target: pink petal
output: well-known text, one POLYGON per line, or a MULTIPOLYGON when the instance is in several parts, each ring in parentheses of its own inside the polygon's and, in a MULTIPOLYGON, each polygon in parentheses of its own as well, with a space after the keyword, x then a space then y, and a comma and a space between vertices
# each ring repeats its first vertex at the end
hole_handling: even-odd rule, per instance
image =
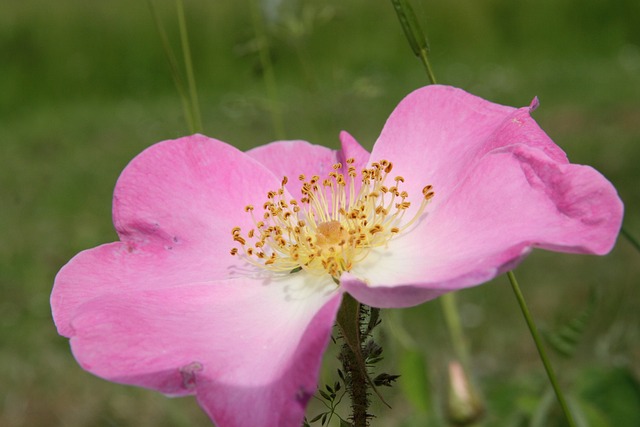
POLYGON ((517 109, 492 103, 456 88, 433 85, 416 90, 401 101, 387 121, 372 151, 371 158, 375 162, 384 159, 392 161, 395 166, 392 174, 403 176, 406 181, 403 187, 414 200, 420 196, 422 188, 428 184, 433 185, 437 197, 432 202, 433 207, 443 202, 468 172, 469 168, 486 153, 498 147, 519 143, 539 148, 557 162, 567 162, 565 154, 551 141, 530 116, 530 107, 517 109))
MULTIPOLYGON (((297 198, 300 194, 302 183, 298 178, 302 174, 306 175, 307 179, 314 175, 326 176, 329 172, 333 171, 332 166, 338 161, 336 151, 326 147, 312 144, 305 141, 293 140, 274 142, 251 149, 245 153, 258 161, 271 171, 279 181, 285 176, 289 179, 286 187, 290 194, 297 198)), ((278 186, 271 190, 277 190, 278 186)))
POLYGON ((279 180, 275 180, 266 168, 242 152, 223 142, 200 135, 195 135, 153 145, 135 158, 125 169, 118 180, 114 193, 113 217, 116 228, 122 241, 139 249, 148 245, 183 244, 203 245, 199 249, 214 250, 216 254, 226 252, 231 245, 219 246, 220 236, 229 236, 233 226, 247 227, 251 224, 250 215, 239 215, 248 203, 263 204, 267 192, 279 186, 279 180))
POLYGON ((332 165, 340 162, 344 165, 347 158, 357 159, 356 165, 364 166, 368 160, 369 153, 357 143, 357 141, 346 132, 341 132, 342 149, 338 151, 325 147, 298 140, 273 142, 247 151, 247 154, 266 166, 279 180, 286 176, 288 180, 286 187, 290 194, 297 198, 301 193, 302 182, 297 178, 301 175, 305 175, 308 180, 312 175, 317 175, 323 178, 333 171, 332 165))
POLYGON ((244 153, 224 143, 198 135, 155 144, 131 161, 122 173, 115 188, 113 213, 115 226, 122 241, 98 247, 78 254, 57 274, 51 299, 54 320, 60 333, 67 336, 71 333, 69 322, 79 304, 104 294, 175 286, 185 283, 230 277, 237 259, 228 253, 234 245, 231 233, 233 226, 250 227, 252 217, 243 211, 247 204, 262 205, 268 191, 281 185, 267 169, 244 153))
POLYGON ((345 164, 347 159, 351 158, 354 159, 354 166, 358 172, 359 171, 366 166, 369 161, 370 153, 365 149, 346 131, 342 131, 340 134, 341 146, 341 150, 339 153, 339 161, 345 164))
POLYGON ((372 254, 351 273, 340 278, 342 286, 357 299, 367 304, 384 307, 395 307, 415 305, 449 291, 482 283, 513 267, 527 255, 532 247, 575 253, 605 254, 613 247, 621 225, 623 206, 613 186, 601 175, 590 167, 553 161, 543 150, 525 144, 496 149, 482 158, 458 187, 414 229, 391 241, 387 249, 372 254))
MULTIPOLYGON (((354 161, 353 165, 358 173, 364 168, 366 167, 370 159, 370 155, 347 131, 341 131, 340 136, 342 148, 339 154, 339 159, 343 166, 342 173, 347 176, 348 167, 346 163, 347 159, 353 159, 354 161)), ((361 182, 359 178, 356 178, 354 185, 354 189, 357 194, 361 187, 361 182)))
POLYGON ((341 298, 333 284, 306 283, 304 274, 266 282, 254 280, 200 283, 187 286, 107 295, 92 300, 81 306, 72 322, 74 334, 71 338, 72 351, 83 368, 108 380, 150 388, 172 395, 196 394, 200 403, 218 426, 225 427, 254 426, 300 426, 307 402, 316 389, 318 372, 341 298))

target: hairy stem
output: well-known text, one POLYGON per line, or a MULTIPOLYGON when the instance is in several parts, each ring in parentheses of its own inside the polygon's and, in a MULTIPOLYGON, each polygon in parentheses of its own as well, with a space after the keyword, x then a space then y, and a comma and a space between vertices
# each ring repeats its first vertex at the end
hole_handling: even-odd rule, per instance
POLYGON ((354 427, 365 427, 369 425, 368 420, 372 417, 368 412, 370 403, 369 396, 371 383, 367 373, 362 352, 364 341, 367 335, 362 333, 362 305, 348 294, 345 294, 337 317, 338 325, 341 331, 344 342, 339 356, 345 372, 346 387, 350 394, 352 410, 351 421, 354 427))
POLYGON ((369 393, 369 386, 365 371, 359 365, 357 356, 346 343, 342 346, 341 355, 342 363, 346 376, 349 380, 349 385, 348 389, 351 400, 351 405, 352 409, 351 420, 354 427, 365 427, 369 425, 368 421, 370 417, 368 410, 370 404, 369 393))

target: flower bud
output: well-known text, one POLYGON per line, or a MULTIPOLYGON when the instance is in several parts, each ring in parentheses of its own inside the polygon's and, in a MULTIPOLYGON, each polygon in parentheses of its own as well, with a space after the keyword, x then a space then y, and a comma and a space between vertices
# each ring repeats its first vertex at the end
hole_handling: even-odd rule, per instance
POLYGON ((466 426, 479 420, 482 416, 484 412, 484 407, 481 399, 470 381, 467 373, 461 364, 456 361, 449 362, 449 387, 447 403, 447 415, 450 422, 455 425, 460 426, 466 426))

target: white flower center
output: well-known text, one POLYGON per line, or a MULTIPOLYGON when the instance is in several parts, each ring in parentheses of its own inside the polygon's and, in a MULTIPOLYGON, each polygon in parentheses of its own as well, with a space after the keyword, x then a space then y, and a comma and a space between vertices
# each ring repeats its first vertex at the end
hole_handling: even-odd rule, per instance
POLYGON ((340 172, 344 166, 340 163, 333 165, 333 170, 326 179, 321 181, 319 175, 307 180, 303 174, 298 178, 302 181, 301 198, 287 200, 284 189, 289 179, 284 176, 280 189, 267 193, 267 201, 263 204, 264 214, 260 220, 256 219, 253 205, 246 206, 245 211, 251 214, 255 226, 244 235, 239 227, 232 228, 232 237, 241 247, 232 249, 230 254, 244 257, 248 262, 265 269, 282 272, 295 272, 303 270, 316 274, 328 274, 337 281, 343 271, 350 271, 355 264, 365 259, 371 249, 383 246, 395 236, 403 232, 421 216, 428 202, 434 195, 431 184, 423 187, 420 207, 409 221, 402 220, 410 204, 407 192, 398 188, 405 180, 400 176, 393 177, 394 185, 388 188, 385 184, 393 167, 391 162, 383 160, 359 171, 361 186, 356 190, 357 174, 353 159, 347 159, 347 176, 340 172))

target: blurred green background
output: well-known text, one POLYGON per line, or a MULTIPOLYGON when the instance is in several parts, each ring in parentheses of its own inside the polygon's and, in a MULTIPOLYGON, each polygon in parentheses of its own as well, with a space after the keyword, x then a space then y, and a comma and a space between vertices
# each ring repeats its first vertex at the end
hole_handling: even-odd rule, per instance
MULTIPOLYGON (((82 371, 71 356, 67 340, 58 336, 52 323, 48 299, 56 271, 78 251, 117 239, 111 224, 111 195, 117 176, 131 158, 152 143, 188 133, 182 111, 147 2, 58 0, 32 2, 4 1, 0 9, 0 426, 206 426, 210 423, 191 398, 168 400, 154 392, 108 383, 82 371)), ((613 181, 626 205, 625 227, 640 237, 640 2, 635 0, 441 1, 412 1, 431 42, 433 68, 441 83, 456 85, 495 102, 523 107, 536 95, 542 102, 534 117, 575 163, 590 163, 613 181)), ((368 148, 373 144, 388 114, 404 95, 427 82, 421 65, 412 55, 389 1, 263 1, 265 24, 277 82, 278 99, 268 99, 248 2, 189 0, 185 5, 205 133, 246 149, 276 139, 269 111, 280 109, 287 137, 336 147, 339 130, 346 129, 368 148)), ((606 258, 534 252, 516 271, 535 318, 550 335, 587 310, 588 316, 570 359, 552 352, 553 362, 579 416, 590 426, 640 426, 640 306, 639 297, 640 254, 623 238, 606 258), (595 305, 588 305, 591 290, 596 293, 595 305)), ((461 314, 473 356, 473 376, 487 407, 483 426, 561 426, 539 360, 505 276, 489 284, 457 293, 461 314)), ((452 351, 438 300, 409 310, 387 312, 379 339, 385 347, 384 369, 403 375, 395 387, 383 390, 394 410, 374 404, 374 426, 446 426, 446 367, 452 351)), ((180 47, 174 3, 168 0, 155 2, 174 48, 180 47)), ((322 378, 332 384, 336 362, 330 351, 322 378)), ((310 419, 322 409, 314 404, 309 411, 310 419)))

